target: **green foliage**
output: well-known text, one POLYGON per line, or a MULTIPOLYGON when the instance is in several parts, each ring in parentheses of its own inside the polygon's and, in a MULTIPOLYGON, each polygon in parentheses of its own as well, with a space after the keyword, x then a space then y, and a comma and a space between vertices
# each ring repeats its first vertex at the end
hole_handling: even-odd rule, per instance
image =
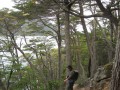
POLYGON ((48 86, 49 84, 48 89, 49 90, 57 90, 59 87, 61 82, 58 80, 52 80, 48 82, 48 86))
MULTIPOLYGON (((96 33, 97 33, 96 40, 96 52, 98 63, 99 66, 107 64, 109 62, 108 57, 109 48, 107 47, 109 47, 109 43, 106 42, 108 41, 105 41, 108 40, 109 41, 110 40, 110 36, 108 32, 107 31, 107 29, 103 29, 103 31, 98 29, 96 33), (103 36, 103 32, 105 32, 106 34, 106 39, 103 37, 101 36, 103 36)), ((113 48, 114 48, 114 47, 113 46, 113 48)))
POLYGON ((105 64, 108 63, 108 59, 107 48, 107 43, 105 41, 101 40, 100 40, 96 42, 97 44, 96 53, 97 51, 97 57, 98 63, 100 66, 105 64))
POLYGON ((80 35, 80 49, 81 59, 82 65, 83 65, 85 70, 87 71, 88 67, 89 58, 90 58, 87 45, 86 41, 86 37, 85 37, 84 33, 79 33, 80 35))
POLYGON ((40 88, 38 89, 43 90, 44 90, 44 83, 40 83, 40 88))
POLYGON ((53 1, 48 0, 44 0, 40 1, 37 3, 33 0, 28 0, 30 1, 26 0, 24 1, 22 1, 15 6, 14 7, 19 10, 22 11, 24 16, 26 16, 26 18, 31 19, 34 17, 34 18, 38 18, 39 15, 46 16, 47 14, 47 13, 52 11, 51 7, 54 7, 54 5, 52 5, 53 1))
MULTIPOLYGON (((4 69, 0 69, 0 78, 2 78, 6 84, 9 78, 10 86, 9 90, 27 90, 28 87, 32 90, 58 90, 58 89, 62 82, 63 84, 63 80, 59 79, 57 79, 59 70, 58 67, 58 49, 53 47, 56 46, 56 42, 52 42, 55 40, 53 39, 58 39, 57 34, 58 34, 57 29, 58 28, 56 24, 55 25, 49 22, 53 22, 58 20, 53 20, 52 15, 54 18, 55 14, 60 14, 60 32, 63 36, 61 36, 62 40, 63 41, 64 41, 64 34, 62 28, 64 28, 64 16, 62 13, 62 9, 57 4, 53 2, 55 0, 19 0, 19 4, 18 2, 15 7, 16 8, 20 10, 15 12, 11 10, 11 12, 7 9, 0 11, 0 34, 5 36, 6 39, 0 41, 1 45, 0 44, 0 49, 3 53, 1 56, 1 60, 5 58, 5 62, 9 61, 10 62, 7 66, 6 63, 4 69), (11 38, 15 37, 13 36, 16 35, 23 35, 27 36, 28 35, 33 37, 33 38, 29 40, 29 43, 22 47, 21 49, 23 52, 23 56, 19 56, 18 48, 11 38), (25 62, 29 61, 29 64, 23 64, 25 63, 21 60, 25 60, 25 62), (41 37, 35 38, 33 36, 34 35, 42 36, 41 37), (13 72, 10 78, 10 71, 14 71, 13 72), (29 59, 27 60, 25 59, 24 55, 29 59), (53 74, 52 81, 51 79, 50 75, 52 76, 53 74), (11 35, 9 32, 10 30, 12 33, 11 35), (58 12, 58 7, 60 8, 59 11, 58 12), (6 54, 8 54, 9 51, 10 56, 6 54), (17 49, 16 51, 14 50, 17 49)), ((77 62, 76 59, 78 59, 76 55, 80 56, 81 62, 86 74, 88 71, 88 64, 90 56, 89 55, 90 51, 89 53, 88 47, 86 42, 86 38, 85 34, 78 31, 72 30, 77 28, 75 27, 80 23, 80 19, 79 17, 75 17, 72 15, 70 15, 70 25, 71 37, 73 45, 71 45, 72 57, 73 61, 73 65, 76 66, 77 62)), ((96 30, 96 41, 95 39, 96 47, 95 45, 98 64, 100 66, 105 64, 108 63, 108 49, 109 44, 105 41, 105 39, 110 40, 110 34, 108 29, 104 28, 101 29, 103 30, 97 29, 96 30), (103 34, 103 31, 106 35, 106 38, 103 34)), ((63 47, 61 49, 61 63, 63 67, 61 69, 62 77, 60 78, 64 79, 66 75, 66 71, 65 69, 66 63, 65 59, 66 55, 64 44, 62 43, 63 47)), ((106 70, 110 70, 112 67, 108 64, 104 66, 106 70)), ((93 38, 93 34, 95 34, 91 32, 87 33, 90 35, 90 40, 94 39, 93 38)), ((110 75, 111 71, 106 71, 106 75, 110 75)), ((113 48, 115 47, 115 43, 114 42, 113 48)), ((83 82, 81 79, 81 83, 83 82)), ((77 12, 73 12, 76 13, 77 15, 77 12)), ((62 6, 61 3, 60 6, 62 6)))

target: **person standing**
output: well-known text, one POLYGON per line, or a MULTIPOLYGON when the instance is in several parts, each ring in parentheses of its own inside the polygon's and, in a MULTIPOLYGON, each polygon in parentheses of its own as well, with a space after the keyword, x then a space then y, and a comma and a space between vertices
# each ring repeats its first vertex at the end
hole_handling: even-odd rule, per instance
POLYGON ((74 77, 73 79, 74 71, 71 65, 68 65, 67 68, 68 70, 68 74, 65 80, 64 81, 65 85, 66 83, 66 90, 73 90, 73 86, 75 82, 74 77))

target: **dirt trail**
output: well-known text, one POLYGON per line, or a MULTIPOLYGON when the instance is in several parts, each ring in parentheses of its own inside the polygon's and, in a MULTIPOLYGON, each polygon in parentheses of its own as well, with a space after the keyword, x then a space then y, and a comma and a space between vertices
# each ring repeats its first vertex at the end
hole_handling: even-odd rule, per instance
POLYGON ((109 90, 110 88, 110 80, 109 79, 107 80, 102 81, 98 83, 97 82, 95 86, 90 88, 89 85, 87 88, 87 86, 82 88, 77 84, 74 85, 73 90, 109 90))
POLYGON ((80 88, 78 84, 75 84, 73 88, 73 90, 90 90, 90 88, 89 87, 81 88, 80 88))

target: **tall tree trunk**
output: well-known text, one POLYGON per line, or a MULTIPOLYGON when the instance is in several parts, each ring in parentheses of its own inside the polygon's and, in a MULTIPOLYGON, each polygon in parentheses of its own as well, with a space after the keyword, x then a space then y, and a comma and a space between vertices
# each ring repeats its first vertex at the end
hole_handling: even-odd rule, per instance
POLYGON ((93 26, 92 31, 92 33, 93 35, 91 39, 92 39, 91 42, 91 46, 92 52, 91 50, 92 54, 91 52, 92 56, 92 57, 91 61, 92 59, 91 64, 92 69, 91 67, 92 75, 92 77, 95 72, 97 68, 97 61, 96 57, 97 59, 96 54, 96 28, 97 26, 95 21, 94 19, 92 25, 93 23, 92 28, 93 26))
MULTIPOLYGON (((109 90, 120 90, 120 22, 119 20, 118 26, 115 26, 119 28, 115 29, 118 31, 118 36, 116 46, 115 56, 115 60, 113 64, 112 76, 111 81, 111 89, 109 90)), ((120 10, 118 10, 118 20, 120 17, 120 10)), ((120 8, 119 4, 118 3, 118 8, 120 8)))
MULTIPOLYGON (((71 56, 70 43, 70 34, 69 21, 70 23, 69 18, 69 12, 65 11, 65 41, 66 55, 66 60, 68 65, 71 65, 72 63, 71 56)), ((71 9, 66 5, 67 10, 69 11, 71 9)))
POLYGON ((58 78, 61 78, 61 40, 60 27, 60 22, 59 17, 60 19, 59 14, 59 13, 56 15, 57 19, 58 31, 57 32, 58 40, 57 44, 58 42, 58 78))
MULTIPOLYGON (((115 57, 115 61, 113 65, 112 76, 111 85, 111 89, 109 90, 120 90, 120 27, 119 25, 118 31, 119 29, 118 34, 118 35, 116 47, 115 57)), ((118 24, 120 25, 120 23, 118 24)))
POLYGON ((70 8, 68 0, 64 0, 67 2, 64 2, 65 6, 67 10, 65 10, 65 43, 66 53, 66 57, 67 65, 71 65, 72 64, 71 55, 71 51, 70 38, 70 33, 69 22, 70 24, 69 18, 69 14, 70 8))

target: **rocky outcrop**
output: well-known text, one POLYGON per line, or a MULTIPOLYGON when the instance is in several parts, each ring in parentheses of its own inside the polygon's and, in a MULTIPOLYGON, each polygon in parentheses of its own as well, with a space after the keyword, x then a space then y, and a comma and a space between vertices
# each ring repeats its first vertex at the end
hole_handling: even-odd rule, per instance
POLYGON ((112 65, 114 64, 111 63, 109 63, 103 66, 98 68, 96 73, 95 73, 94 77, 90 79, 90 86, 92 89, 90 90, 109 90, 111 76, 112 74, 112 65))
POLYGON ((112 71, 112 63, 109 63, 103 66, 104 67, 99 67, 97 70, 97 71, 94 76, 93 79, 95 82, 99 82, 100 81, 111 77, 112 71))
POLYGON ((93 78, 90 78, 87 83, 89 84, 87 85, 86 86, 86 87, 79 88, 81 87, 77 84, 74 85, 74 90, 109 90, 111 77, 112 71, 112 63, 109 63, 101 67, 99 67, 93 78))

